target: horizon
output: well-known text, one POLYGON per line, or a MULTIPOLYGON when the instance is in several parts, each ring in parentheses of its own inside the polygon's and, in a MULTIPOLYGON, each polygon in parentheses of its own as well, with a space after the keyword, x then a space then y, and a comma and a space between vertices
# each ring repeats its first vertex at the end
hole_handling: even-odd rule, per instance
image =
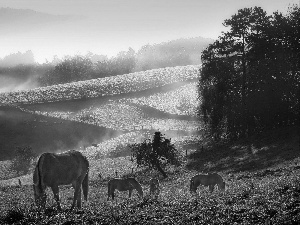
POLYGON ((39 1, 29 0, 3 0, 0 4, 0 8, 23 9, 29 9, 41 14, 36 21, 32 19, 27 23, 26 18, 15 17, 11 20, 1 21, 0 25, 4 27, 4 32, 0 38, 1 48, 0 58, 19 52, 23 53, 29 50, 34 54, 35 62, 40 63, 53 60, 55 55, 60 59, 66 56, 85 55, 89 52, 99 55, 115 56, 122 51, 127 51, 130 47, 137 52, 141 47, 148 44, 152 45, 184 38, 194 38, 199 37, 217 39, 225 29, 222 24, 224 20, 229 18, 242 8, 258 6, 270 14, 276 11, 286 13, 290 5, 298 4, 298 0, 253 0, 245 2, 238 0, 228 0, 220 2, 215 0, 205 2, 196 0, 180 0, 175 2, 170 0, 161 1, 157 0, 150 1, 142 0, 112 0, 91 1, 76 0, 72 1, 44 0, 39 1), (43 20, 46 14, 48 19, 43 20))

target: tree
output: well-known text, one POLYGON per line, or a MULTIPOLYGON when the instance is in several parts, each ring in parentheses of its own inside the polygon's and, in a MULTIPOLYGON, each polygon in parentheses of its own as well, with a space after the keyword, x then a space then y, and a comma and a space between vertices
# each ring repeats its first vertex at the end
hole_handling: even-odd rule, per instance
POLYGON ((173 144, 171 144, 171 140, 166 138, 162 136, 161 132, 155 132, 154 136, 152 141, 148 139, 143 141, 142 143, 136 143, 129 146, 131 150, 133 158, 135 158, 138 166, 145 166, 151 169, 156 168, 166 179, 167 175, 163 169, 167 164, 171 165, 180 166, 180 154, 175 148, 173 144))
POLYGON ((54 68, 50 68, 41 79, 41 83, 44 85, 49 85, 66 83, 89 79, 92 77, 93 69, 93 65, 92 61, 88 57, 76 56, 74 57, 66 58, 61 62, 57 64, 54 68))
POLYGON ((112 76, 118 75, 127 74, 132 72, 134 67, 135 67, 136 61, 135 51, 131 48, 129 48, 127 52, 123 51, 119 52, 117 56, 111 58, 96 62, 95 65, 94 78, 98 78, 112 76))
POLYGON ((31 165, 31 161, 36 157, 36 154, 35 154, 30 146, 27 146, 23 147, 17 147, 15 151, 15 157, 12 161, 12 166, 13 170, 17 172, 18 176, 19 175, 27 174, 29 170, 31 165))
POLYGON ((263 129, 270 129, 299 123, 299 100, 296 96, 299 91, 299 50, 299 42, 294 40, 299 40, 299 7, 294 6, 286 17, 276 12, 273 16, 267 16, 266 12, 258 7, 242 9, 223 24, 231 29, 225 33, 216 41, 203 51, 201 58, 203 63, 201 70, 201 77, 199 81, 199 95, 203 98, 198 113, 204 116, 204 121, 208 126, 210 134, 216 138, 225 137, 231 139, 235 139, 256 133, 263 129))

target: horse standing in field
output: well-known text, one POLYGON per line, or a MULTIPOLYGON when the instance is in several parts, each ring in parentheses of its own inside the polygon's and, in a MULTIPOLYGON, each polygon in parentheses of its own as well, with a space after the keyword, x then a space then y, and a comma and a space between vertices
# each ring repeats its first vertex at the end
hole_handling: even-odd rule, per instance
POLYGON ((138 193, 140 198, 143 198, 143 191, 141 186, 138 181, 135 180, 135 178, 128 178, 124 179, 118 178, 114 178, 108 182, 108 195, 107 202, 111 196, 114 201, 114 192, 116 188, 119 191, 129 191, 129 199, 131 196, 132 192, 134 189, 137 190, 138 193))
POLYGON ((160 191, 159 187, 160 188, 159 180, 154 178, 153 177, 150 181, 150 196, 154 196, 154 197, 157 201, 157 199, 159 195, 160 191))
POLYGON ((88 183, 89 163, 86 157, 77 151, 73 150, 61 154, 49 153, 43 153, 40 157, 34 171, 33 178, 33 187, 35 200, 36 204, 40 207, 45 208, 46 200, 47 197, 45 191, 47 187, 51 188, 58 206, 58 209, 61 210, 60 202, 59 197, 59 185, 65 185, 72 184, 74 191, 73 205, 72 203, 71 211, 74 208, 76 203, 78 208, 81 208, 81 185, 84 194, 84 198, 87 202, 88 188, 88 183))
POLYGON ((191 178, 190 183, 190 191, 196 193, 197 188, 200 184, 205 186, 209 186, 209 191, 212 193, 216 184, 218 185, 218 189, 224 191, 225 189, 225 183, 222 178, 221 176, 216 173, 212 173, 214 174, 209 174, 205 175, 201 174, 195 176, 191 178))

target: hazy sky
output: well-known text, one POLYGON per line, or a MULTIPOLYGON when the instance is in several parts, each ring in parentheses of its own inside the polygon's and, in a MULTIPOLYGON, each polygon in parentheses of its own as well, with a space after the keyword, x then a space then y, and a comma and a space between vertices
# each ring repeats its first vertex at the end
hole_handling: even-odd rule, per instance
POLYGON ((98 54, 104 54, 110 56, 114 55, 120 51, 126 50, 130 47, 137 50, 143 45, 163 42, 181 38, 195 37, 199 36, 212 38, 216 39, 224 28, 221 23, 226 19, 228 19, 240 9, 247 7, 260 6, 270 14, 277 10, 285 13, 290 3, 295 3, 299 4, 299 0, 185 0, 62 0, 0 0, 0 7, 7 7, 17 9, 31 9, 40 12, 55 15, 79 15, 84 17, 74 21, 70 21, 52 24, 22 32, 17 31, 0 35, 0 57, 20 51, 24 52, 28 50, 32 50, 35 56, 36 61, 43 62, 45 58, 52 59, 53 54, 60 57, 67 54, 84 54, 88 51, 98 54))

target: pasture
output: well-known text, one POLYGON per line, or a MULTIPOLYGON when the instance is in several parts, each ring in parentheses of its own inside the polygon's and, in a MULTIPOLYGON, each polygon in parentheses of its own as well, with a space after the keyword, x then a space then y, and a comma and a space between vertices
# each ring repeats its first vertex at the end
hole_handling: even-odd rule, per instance
POLYGON ((264 224, 269 221, 273 224, 296 224, 300 219, 300 172, 299 135, 296 128, 259 135, 237 143, 220 146, 215 146, 205 140, 202 134, 202 126, 195 113, 199 101, 197 97, 196 80, 198 67, 187 66, 153 70, 114 77, 47 87, 26 91, 0 94, 1 103, 0 114, 3 118, 2 123, 6 126, 2 134, 10 132, 6 139, 7 149, 11 149, 16 144, 12 134, 22 137, 19 144, 25 143, 32 146, 37 153, 45 151, 62 151, 72 148, 79 150, 88 158, 90 164, 89 201, 84 203, 81 210, 68 211, 73 199, 73 188, 69 185, 60 187, 60 194, 62 211, 57 211, 52 192, 47 190, 48 197, 45 212, 40 212, 34 204, 32 181, 33 163, 29 173, 18 177, 9 170, 10 160, 1 161, 0 200, 0 224, 131 224, 135 223, 152 224, 240 224, 264 224), (183 164, 179 167, 165 167, 168 178, 164 179, 158 172, 139 168, 131 158, 127 145, 152 137, 157 129, 167 136, 184 157, 183 164), (117 203, 113 201, 107 201, 107 181, 116 177, 134 176, 140 183, 146 196, 149 192, 149 181, 154 177, 160 180, 160 194, 157 201, 147 199, 140 200, 134 190, 130 201, 127 192, 116 192, 117 203), (218 172, 227 184, 225 192, 214 191, 211 195, 207 187, 199 187, 196 195, 189 193, 190 178, 201 172, 218 172), (17 183, 20 178, 22 186, 17 183))
MULTIPOLYGON (((197 221, 201 224, 222 224, 226 223, 251 224, 263 224, 268 219, 274 224, 294 224, 299 221, 300 199, 300 168, 297 164, 300 160, 290 162, 291 167, 278 167, 257 172, 226 174, 222 174, 227 186, 225 193, 216 191, 210 194, 207 188, 199 187, 197 198, 189 193, 189 178, 197 172, 188 171, 183 168, 169 172, 169 178, 161 181, 161 191, 158 201, 140 201, 134 190, 132 200, 127 200, 128 192, 116 192, 117 203, 110 201, 106 202, 107 194, 107 181, 112 176, 111 172, 103 173, 104 180, 93 176, 90 181, 89 202, 83 204, 83 210, 67 211, 71 203, 73 191, 70 186, 62 187, 60 193, 63 211, 57 211, 52 194, 48 189, 48 199, 45 213, 39 212, 34 205, 32 186, 28 184, 21 187, 13 186, 6 186, 1 188, 1 203, 0 207, 3 214, 2 221, 7 223, 14 222, 25 224, 31 223, 38 224, 55 223, 59 224, 70 223, 80 224, 84 223, 95 224, 104 223, 119 224, 127 224, 135 222, 148 224, 159 223, 169 224, 180 223, 193 223, 197 221)), ((149 172, 136 174, 136 179, 141 182, 145 194, 149 193, 149 172)), ((117 159, 112 169, 125 164, 126 160, 117 159)), ((112 165, 109 159, 106 165, 112 165)))
MULTIPOLYGON (((196 196, 189 193, 189 181, 191 177, 199 173, 199 168, 189 169, 185 166, 194 161, 193 154, 199 154, 201 148, 190 154, 180 168, 171 167, 167 170, 168 178, 164 180, 158 172, 139 169, 134 169, 134 175, 141 184, 145 195, 149 193, 149 183, 151 176, 160 178, 161 191, 157 201, 140 200, 134 190, 132 198, 128 201, 128 192, 116 192, 117 203, 107 200, 107 181, 116 176, 114 171, 118 171, 118 177, 131 176, 131 168, 136 166, 130 161, 130 156, 111 158, 106 157, 95 159, 94 155, 88 155, 91 164, 89 201, 83 203, 83 210, 68 211, 73 197, 73 190, 71 186, 62 186, 60 193, 63 211, 57 211, 53 195, 48 188, 48 198, 45 213, 38 212, 34 204, 32 186, 32 176, 20 177, 24 186, 18 187, 16 178, 1 182, 1 201, 0 209, 3 214, 2 218, 3 222, 9 223, 13 221, 22 224, 35 223, 39 224, 50 223, 66 224, 71 223, 80 224, 84 223, 95 224, 103 223, 118 224, 127 224, 135 222, 150 224, 162 224, 186 223, 191 224, 197 222, 201 224, 265 224, 266 220, 274 224, 298 224, 300 212, 300 166, 299 149, 291 144, 279 144, 282 140, 272 143, 280 149, 294 148, 293 157, 289 151, 290 156, 288 160, 266 166, 257 170, 247 168, 243 171, 237 172, 234 167, 219 172, 226 182, 226 192, 220 192, 215 190, 211 195, 207 187, 199 187, 196 196)), ((102 147, 108 154, 115 150, 108 141, 102 143, 102 147)), ((265 150, 270 143, 260 142, 265 156, 271 152, 265 150)), ((211 164, 205 163, 200 170, 211 171, 211 164)), ((207 159, 211 156, 205 150, 202 155, 207 159)), ((240 143, 241 153, 245 143, 240 143)), ((190 147, 193 141, 186 140, 190 147)), ((297 136, 293 136, 292 140, 297 140, 297 136)), ((237 158, 233 164, 237 163, 239 159, 237 158)))

